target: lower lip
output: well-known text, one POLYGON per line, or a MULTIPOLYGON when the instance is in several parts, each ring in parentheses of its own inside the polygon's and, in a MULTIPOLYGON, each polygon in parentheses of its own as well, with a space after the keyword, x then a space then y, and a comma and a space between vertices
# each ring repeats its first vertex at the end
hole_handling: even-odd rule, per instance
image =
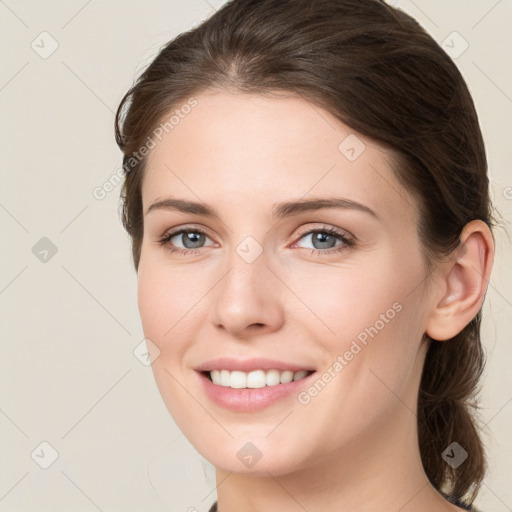
POLYGON ((314 372, 302 379, 288 383, 271 386, 266 386, 262 388, 252 388, 236 389, 214 384, 205 374, 198 372, 200 378, 206 394, 210 399, 218 405, 233 411, 242 412, 251 412, 260 410, 282 399, 300 391, 309 380, 316 372, 314 372))

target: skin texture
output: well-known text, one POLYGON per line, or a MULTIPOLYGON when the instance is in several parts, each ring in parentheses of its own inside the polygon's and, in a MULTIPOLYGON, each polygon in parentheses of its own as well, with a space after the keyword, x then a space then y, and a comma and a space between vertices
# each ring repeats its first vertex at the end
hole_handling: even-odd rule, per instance
MULTIPOLYGON (((462 247, 432 273, 427 272, 416 227, 419 215, 416 200, 394 179, 389 151, 363 135, 355 134, 366 148, 353 162, 338 147, 353 130, 319 107, 295 96, 273 97, 209 90, 195 96, 199 104, 151 150, 142 189, 144 212, 154 203, 170 197, 205 203, 217 210, 221 219, 155 208, 144 217, 144 233, 138 277, 138 303, 145 335, 160 351, 152 365, 157 385, 174 420, 198 451, 216 466, 219 511, 397 511, 460 510, 443 499, 428 482, 421 463, 417 439, 416 401, 426 350, 425 332, 437 340, 448 340, 468 324, 481 307, 493 258, 492 236, 485 224, 477 220, 465 227, 462 247), (204 393, 195 366, 223 355, 240 359, 268 357, 316 369, 320 377, 366 328, 373 326, 394 305, 400 309, 356 354, 307 405, 299 402, 295 393, 257 412, 233 412, 214 404, 204 393), (348 208, 324 209, 277 220, 272 218, 272 206, 277 202, 335 197, 350 199, 371 208, 379 217, 348 208), (200 229, 207 234, 202 247, 179 255, 158 242, 165 234, 183 227, 200 229), (335 227, 356 243, 337 252, 325 253, 340 242, 315 246, 309 230, 335 227), (253 263, 246 262, 236 249, 250 235, 264 250, 253 263), (262 453, 261 459, 249 469, 236 455, 248 441, 262 453)), ((182 235, 171 238, 176 247, 187 250, 182 235)))

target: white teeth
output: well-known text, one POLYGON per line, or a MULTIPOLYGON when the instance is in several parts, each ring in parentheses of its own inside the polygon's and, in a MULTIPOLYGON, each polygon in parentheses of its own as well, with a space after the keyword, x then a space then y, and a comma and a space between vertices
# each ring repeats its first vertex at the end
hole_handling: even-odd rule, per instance
POLYGON ((255 370, 247 374, 247 386, 245 387, 252 388, 260 388, 265 387, 266 383, 266 376, 264 370, 255 370))
POLYGON ((220 373, 220 382, 218 381, 222 386, 229 387, 230 385, 230 371, 226 370, 221 370, 220 373))
POLYGON ((283 384, 287 383, 292 382, 293 378, 293 372, 291 371, 285 371, 281 373, 280 378, 280 382, 283 384))
POLYGON ((268 386, 272 386, 280 384, 280 372, 277 370, 273 369, 266 372, 266 385, 268 386))
POLYGON ((275 386, 280 384, 284 384, 299 380, 307 376, 310 372, 303 370, 297 372, 287 371, 280 371, 276 369, 272 369, 267 371, 261 370, 256 370, 249 372, 222 370, 213 370, 209 372, 212 382, 217 385, 239 389, 246 388, 262 388, 266 386, 275 386))
POLYGON ((230 387, 235 388, 246 388, 247 386, 247 375, 245 372, 239 371, 232 371, 230 377, 230 387))

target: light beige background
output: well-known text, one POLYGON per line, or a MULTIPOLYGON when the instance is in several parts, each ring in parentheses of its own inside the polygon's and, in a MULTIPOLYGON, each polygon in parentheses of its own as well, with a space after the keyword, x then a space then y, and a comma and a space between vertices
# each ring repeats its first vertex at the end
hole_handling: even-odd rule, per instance
MULTIPOLYGON (((213 468, 196 453, 172 421, 160 397, 149 366, 144 366, 132 352, 144 340, 136 303, 136 276, 131 264, 128 238, 122 229, 117 213, 119 186, 98 200, 92 193, 118 172, 121 160, 113 135, 114 110, 132 81, 166 41, 203 20, 222 3, 209 0, 93 1, 41 1, 0 0, 1 67, 0 72, 1 187, 0 192, 0 223, 2 234, 0 277, 1 330, 0 381, 0 512, 41 511, 205 511, 216 498, 213 468), (40 467, 52 462, 53 449, 59 457, 46 469, 40 467), (54 255, 44 238, 48 238, 57 251, 54 255)), ((392 2, 414 16, 439 42, 446 41, 474 96, 487 146, 494 200, 506 220, 512 218, 512 151, 510 122, 512 115, 512 72, 510 68, 512 1, 401 0, 392 2)), ((482 414, 490 432, 485 435, 491 468, 476 504, 485 512, 512 511, 510 420, 512 416, 511 337, 512 327, 511 244, 503 229, 497 233, 497 259, 485 306, 484 339, 488 360, 481 396, 482 414)))

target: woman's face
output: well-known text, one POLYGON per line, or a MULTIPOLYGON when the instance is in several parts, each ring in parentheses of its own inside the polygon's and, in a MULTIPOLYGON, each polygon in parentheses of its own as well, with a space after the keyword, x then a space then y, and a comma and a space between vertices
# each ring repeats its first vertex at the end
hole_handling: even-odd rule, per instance
POLYGON ((394 178, 388 151, 345 125, 325 111, 297 97, 278 98, 210 91, 196 97, 197 105, 175 123, 150 152, 143 184, 144 232, 138 276, 138 300, 144 333, 154 351, 153 371, 163 399, 174 420, 198 451, 216 466, 233 472, 278 475, 324 462, 364 446, 366 451, 382 439, 392 440, 397 427, 412 423, 425 351, 424 335, 430 297, 426 286, 426 272, 417 231, 418 212, 415 200, 394 178), (206 370, 216 370, 212 384, 206 370))

